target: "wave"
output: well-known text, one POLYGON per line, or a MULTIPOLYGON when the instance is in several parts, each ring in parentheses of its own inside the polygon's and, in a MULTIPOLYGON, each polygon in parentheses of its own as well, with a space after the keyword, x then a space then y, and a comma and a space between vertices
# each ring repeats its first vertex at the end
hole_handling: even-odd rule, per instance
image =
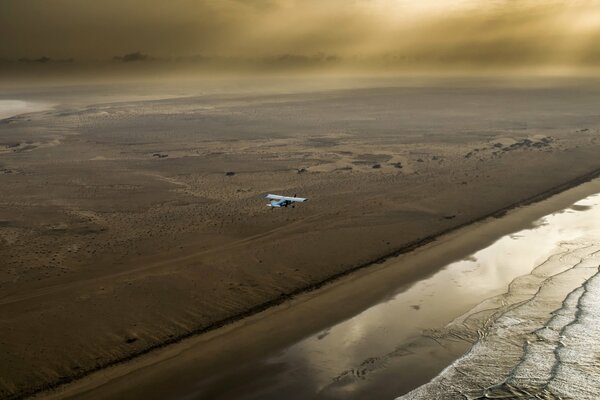
POLYGON ((518 398, 553 399, 597 399, 600 392, 600 317, 600 243, 594 239, 560 243, 558 251, 539 265, 529 274, 516 278, 510 285, 507 293, 485 301, 469 313, 450 324, 445 330, 449 336, 462 331, 465 336, 476 328, 479 339, 467 354, 455 362, 429 383, 399 398, 405 400, 440 398, 449 399, 513 399, 518 398))

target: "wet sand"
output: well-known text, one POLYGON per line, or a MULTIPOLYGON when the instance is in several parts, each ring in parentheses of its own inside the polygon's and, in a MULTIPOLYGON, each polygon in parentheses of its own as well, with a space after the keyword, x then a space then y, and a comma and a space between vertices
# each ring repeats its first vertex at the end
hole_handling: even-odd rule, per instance
MULTIPOLYGON (((532 270, 514 279, 503 295, 491 297, 451 324, 450 330, 465 331, 471 326, 483 325, 477 343, 463 356, 432 381, 406 395, 402 399, 429 399, 442 397, 449 400, 500 398, 523 399, 537 398, 594 400, 600 396, 600 367, 597 361, 600 332, 598 320, 600 297, 600 192, 578 202, 562 212, 545 217, 534 234, 539 234, 534 248, 525 249, 539 257, 532 270)), ((531 241, 531 235, 524 233, 514 241, 531 241)))
POLYGON ((280 304, 298 294, 428 242, 443 233, 574 186, 599 173, 600 126, 595 105, 600 91, 593 84, 571 87, 486 87, 476 86, 397 87, 260 95, 209 95, 146 101, 103 102, 101 97, 61 104, 52 110, 10 118, 0 123, 0 238, 0 338, 4 351, 0 367, 0 397, 18 397, 56 386, 280 304), (293 210, 268 211, 263 197, 266 192, 299 193, 312 201, 293 210))
MULTIPOLYGON (((508 309, 521 301, 514 289, 515 283, 526 278, 543 260, 562 251, 555 246, 594 233, 573 222, 593 224, 594 218, 580 214, 587 210, 580 199, 600 192, 600 181, 596 180, 536 204, 515 210, 500 219, 490 219, 451 233, 411 253, 391 259, 371 269, 360 271, 318 291, 303 295, 283 305, 203 336, 192 338, 139 359, 90 376, 47 397, 107 399, 119 396, 135 399, 161 398, 262 399, 279 398, 302 399, 393 398, 427 382, 464 353, 477 341, 497 308, 508 309)), ((427 393, 424 398, 451 395, 447 390, 427 393)))

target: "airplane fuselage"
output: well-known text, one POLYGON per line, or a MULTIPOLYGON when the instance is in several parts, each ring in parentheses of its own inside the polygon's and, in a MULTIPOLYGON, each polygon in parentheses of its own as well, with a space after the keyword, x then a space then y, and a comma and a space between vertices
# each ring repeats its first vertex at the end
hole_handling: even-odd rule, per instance
POLYGON ((279 201, 274 200, 270 202, 272 203, 267 204, 267 206, 272 207, 279 208, 284 207, 288 207, 292 202, 287 200, 283 200, 279 201))

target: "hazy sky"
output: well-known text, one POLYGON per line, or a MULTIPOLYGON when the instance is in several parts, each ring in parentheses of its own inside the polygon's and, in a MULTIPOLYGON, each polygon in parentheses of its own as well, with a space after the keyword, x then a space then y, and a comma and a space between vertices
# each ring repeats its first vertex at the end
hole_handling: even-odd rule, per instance
POLYGON ((427 60, 432 63, 455 63, 468 65, 575 64, 600 64, 600 51, 596 50, 600 37, 600 0, 248 0, 0 0, 0 58, 41 57, 87 59, 109 59, 116 55, 138 51, 157 57, 185 56, 190 55, 262 57, 283 54, 313 54, 321 52, 347 58, 357 57, 374 58, 389 55, 427 60))

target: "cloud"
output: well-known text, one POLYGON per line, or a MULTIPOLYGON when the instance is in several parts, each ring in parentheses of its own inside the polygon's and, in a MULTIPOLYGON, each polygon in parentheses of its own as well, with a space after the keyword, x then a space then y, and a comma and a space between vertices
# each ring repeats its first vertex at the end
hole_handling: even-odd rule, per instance
POLYGON ((200 55, 204 57, 235 60, 257 58, 281 64, 314 64, 313 55, 323 53, 345 61, 360 59, 362 64, 443 67, 507 67, 538 65, 594 65, 600 62, 600 54, 595 45, 600 37, 600 0, 418 0, 196 0, 107 0, 100 2, 73 0, 1 0, 0 5, 0 36, 11 40, 0 40, 0 58, 74 58, 78 60, 110 59, 116 54, 124 54, 122 61, 142 60, 145 53, 160 59, 200 55))

